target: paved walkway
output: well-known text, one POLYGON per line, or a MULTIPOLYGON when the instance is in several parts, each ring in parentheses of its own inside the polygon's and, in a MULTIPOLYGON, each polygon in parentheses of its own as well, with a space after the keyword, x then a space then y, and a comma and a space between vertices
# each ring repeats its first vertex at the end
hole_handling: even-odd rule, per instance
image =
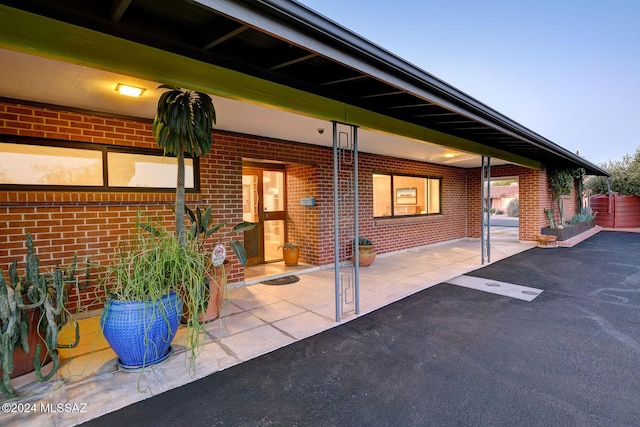
MULTIPOLYGON (((190 371, 183 345, 185 333, 184 327, 179 330, 173 345, 175 353, 166 363, 148 369, 142 374, 118 371, 114 352, 104 345, 97 334, 87 342, 83 326, 84 354, 77 354, 59 372, 60 380, 46 383, 34 383, 21 388, 23 396, 14 402, 29 403, 38 409, 49 404, 71 404, 70 411, 0 414, 0 424, 11 426, 68 426, 80 423, 249 360, 356 318, 352 313, 338 324, 335 320, 334 283, 333 268, 302 275, 297 283, 283 286, 253 285, 229 290, 222 318, 207 325, 207 340, 194 371, 190 371)), ((482 267, 479 240, 466 239, 388 255, 379 255, 373 265, 360 270, 360 287, 361 315, 370 312, 437 284, 482 267)), ((512 241, 493 241, 491 251, 492 262, 497 261, 534 247, 534 243, 519 243, 512 241)), ((85 323, 94 322, 94 329, 98 321, 88 318, 85 323)))
POLYGON ((349 426, 518 426, 537 427, 560 426, 640 426, 640 330, 637 323, 640 318, 640 234, 602 232, 571 248, 532 249, 464 275, 490 286, 539 288, 544 291, 531 300, 498 295, 444 282, 322 333, 115 412, 88 422, 90 427, 133 426, 303 426, 308 427, 349 426))

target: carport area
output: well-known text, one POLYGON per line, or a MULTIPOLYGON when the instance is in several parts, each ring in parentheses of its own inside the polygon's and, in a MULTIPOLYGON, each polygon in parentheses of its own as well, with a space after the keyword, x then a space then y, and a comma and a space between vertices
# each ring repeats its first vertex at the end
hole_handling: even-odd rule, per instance
POLYGON ((640 334, 639 322, 640 296, 640 233, 602 232, 571 248, 531 249, 468 274, 479 277, 544 289, 543 293, 530 302, 441 283, 347 323, 193 383, 92 421, 90 425, 138 424, 191 425, 421 425, 640 426, 639 388, 640 334))

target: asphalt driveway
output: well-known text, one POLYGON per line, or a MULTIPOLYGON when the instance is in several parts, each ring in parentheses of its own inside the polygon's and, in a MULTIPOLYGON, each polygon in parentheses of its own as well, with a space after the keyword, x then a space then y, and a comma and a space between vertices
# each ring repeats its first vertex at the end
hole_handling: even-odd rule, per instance
POLYGON ((474 276, 544 289, 543 293, 531 303, 447 284, 440 284, 343 325, 239 365, 88 422, 91 426, 131 425, 136 426, 428 426, 640 426, 640 234, 603 232, 572 248, 533 249, 473 272, 474 276))

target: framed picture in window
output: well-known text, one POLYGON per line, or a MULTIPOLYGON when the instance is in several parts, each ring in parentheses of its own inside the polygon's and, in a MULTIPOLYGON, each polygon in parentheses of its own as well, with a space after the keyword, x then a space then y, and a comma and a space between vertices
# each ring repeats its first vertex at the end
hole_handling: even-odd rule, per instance
POLYGON ((417 205, 417 187, 412 187, 410 188, 400 188, 396 189, 396 205, 417 205))

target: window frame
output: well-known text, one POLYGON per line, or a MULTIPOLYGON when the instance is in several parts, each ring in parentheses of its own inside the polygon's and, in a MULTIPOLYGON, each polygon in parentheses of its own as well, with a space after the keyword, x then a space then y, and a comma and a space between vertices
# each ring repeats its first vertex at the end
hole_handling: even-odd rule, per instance
MULTIPOLYGON (((391 208, 391 216, 373 216, 374 219, 388 219, 411 218, 433 216, 442 215, 443 207, 443 177, 440 176, 424 175, 386 172, 372 172, 372 193, 376 193, 373 187, 373 175, 380 175, 389 176, 391 179, 391 191, 389 195, 389 199, 391 208), (405 187, 396 187, 395 181, 395 177, 402 177, 426 179, 428 188, 428 180, 437 180, 439 183, 439 212, 430 213, 406 214, 400 215, 395 214, 395 207, 396 189, 405 187)), ((424 196, 428 199, 428 194, 424 196)), ((373 196, 372 198, 372 204, 373 202, 373 196)))
MULTIPOLYGON (((54 192, 67 191, 104 192, 163 193, 171 193, 176 191, 176 187, 136 187, 108 186, 108 179, 108 153, 120 153, 155 156, 176 157, 172 155, 165 155, 162 149, 123 146, 98 143, 83 142, 70 140, 48 139, 2 134, 0 138, 0 143, 4 143, 48 147, 56 147, 101 152, 103 185, 99 186, 95 185, 60 185, 14 184, 0 183, 0 190, 43 191, 50 191, 54 192)), ((194 188, 185 188, 185 193, 200 193, 200 169, 199 158, 185 153, 185 159, 193 159, 194 188)))

